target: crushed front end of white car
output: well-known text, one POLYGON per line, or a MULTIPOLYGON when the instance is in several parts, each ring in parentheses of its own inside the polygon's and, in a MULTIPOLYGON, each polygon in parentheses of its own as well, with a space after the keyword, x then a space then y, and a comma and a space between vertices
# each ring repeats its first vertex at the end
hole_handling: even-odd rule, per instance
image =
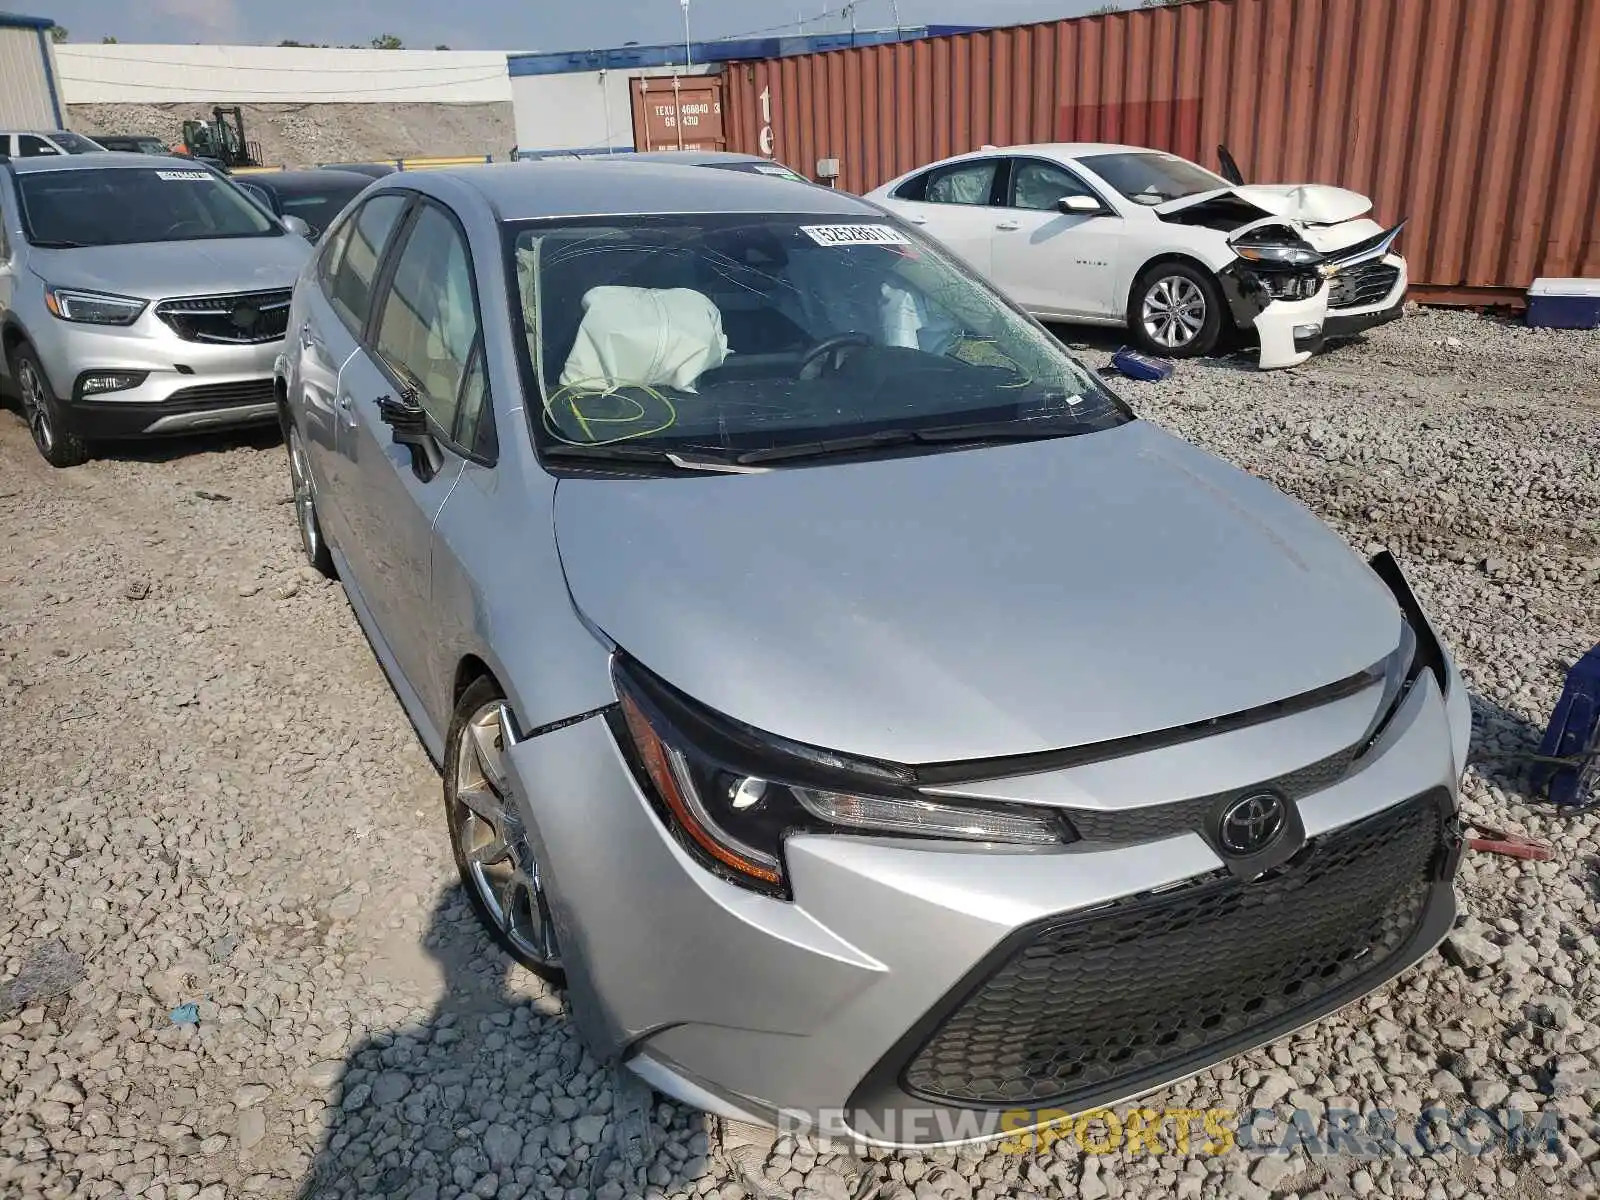
POLYGON ((1157 215, 1165 221, 1223 231, 1237 259, 1217 272, 1237 326, 1258 332, 1261 369, 1285 368, 1303 363, 1330 338, 1347 337, 1401 316, 1408 283, 1406 260, 1392 249, 1405 221, 1386 229, 1366 215, 1372 206, 1369 198, 1346 189, 1324 185, 1291 185, 1245 185, 1182 198, 1157 207, 1157 215))

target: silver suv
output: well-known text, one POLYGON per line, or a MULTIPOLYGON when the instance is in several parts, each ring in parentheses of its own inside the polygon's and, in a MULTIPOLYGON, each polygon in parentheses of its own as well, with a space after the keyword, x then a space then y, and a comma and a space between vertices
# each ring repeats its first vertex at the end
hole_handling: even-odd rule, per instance
POLYGON ((276 220, 225 178, 181 159, 106 152, 91 155, 31 158, 0 163, 0 384, 17 393, 39 452, 55 467, 83 463, 96 439, 157 435, 275 420, 272 367, 281 349, 293 281, 311 251, 295 219, 276 220))
POLYGON ((66 130, 35 130, 31 131, 0 131, 0 154, 15 158, 46 157, 103 152, 108 148, 82 135, 66 130))

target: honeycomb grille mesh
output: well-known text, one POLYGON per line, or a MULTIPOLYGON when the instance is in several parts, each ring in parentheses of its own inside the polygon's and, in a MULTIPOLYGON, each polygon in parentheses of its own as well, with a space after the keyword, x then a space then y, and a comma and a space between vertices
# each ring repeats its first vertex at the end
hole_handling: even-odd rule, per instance
POLYGON ((1304 1008, 1361 977, 1379 976, 1406 946, 1423 918, 1444 830, 1435 798, 1425 795, 1314 841, 1295 863, 1255 883, 1210 875, 1185 888, 1122 900, 1040 931, 948 1017, 909 1063, 902 1079, 907 1092, 925 1099, 968 1106, 1066 1105, 1185 1060, 1203 1060, 1207 1052, 1304 1008))
POLYGON ((1081 839, 1091 842, 1122 843, 1140 843, 1200 830, 1207 816, 1225 796, 1242 796, 1261 791, 1274 791, 1294 802, 1332 785, 1344 776, 1353 762, 1357 748, 1353 746, 1311 764, 1250 787, 1163 804, 1120 810, 1064 809, 1063 813, 1081 839))

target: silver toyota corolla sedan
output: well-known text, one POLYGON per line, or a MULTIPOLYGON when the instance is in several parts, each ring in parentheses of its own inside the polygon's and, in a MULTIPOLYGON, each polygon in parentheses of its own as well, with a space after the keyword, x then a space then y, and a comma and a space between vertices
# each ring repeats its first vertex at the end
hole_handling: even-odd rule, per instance
POLYGON ((443 773, 446 827, 473 904, 523 964, 568 985, 573 1016, 596 1055, 622 1061, 660 1091, 739 1120, 812 1122, 828 1134, 910 1146, 990 1137, 1137 1094, 1304 1025, 1378 986, 1430 951, 1452 923, 1459 842, 1455 798, 1471 734, 1467 691, 1390 555, 1366 563, 1295 501, 1136 416, 1031 320, 930 242, 862 200, 770 178, 669 165, 572 162, 392 176, 334 224, 297 286, 278 379, 301 537, 311 561, 336 574, 408 714, 443 773))

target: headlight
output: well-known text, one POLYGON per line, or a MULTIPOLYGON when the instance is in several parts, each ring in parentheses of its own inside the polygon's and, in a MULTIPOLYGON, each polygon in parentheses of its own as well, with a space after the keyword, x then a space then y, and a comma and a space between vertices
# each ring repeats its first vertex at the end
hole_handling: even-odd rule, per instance
POLYGON ((1426 673, 1433 673, 1442 695, 1448 691, 1448 677, 1442 649, 1396 561, 1388 551, 1382 551, 1368 563, 1395 597, 1403 615, 1400 641, 1396 649, 1371 669, 1374 679, 1382 678, 1383 694, 1375 716, 1360 744, 1357 758, 1366 753, 1383 734, 1416 683, 1426 673))
POLYGON ((784 894, 783 840, 791 832, 854 832, 1026 846, 1062 845, 1076 836, 1059 814, 1045 808, 953 802, 918 793, 910 769, 851 759, 766 735, 699 708, 637 667, 615 658, 613 672, 620 703, 612 726, 642 785, 677 838, 705 864, 737 882, 776 894, 784 894))
POLYGON ((1232 247, 1238 256, 1252 262, 1280 266, 1309 266, 1319 263, 1323 255, 1308 246, 1279 243, 1245 243, 1234 243, 1232 247))
POLYGON ((145 300, 99 293, 47 286, 45 292, 46 305, 51 313, 60 319, 72 322, 104 325, 125 326, 133 324, 148 306, 149 302, 145 300))

